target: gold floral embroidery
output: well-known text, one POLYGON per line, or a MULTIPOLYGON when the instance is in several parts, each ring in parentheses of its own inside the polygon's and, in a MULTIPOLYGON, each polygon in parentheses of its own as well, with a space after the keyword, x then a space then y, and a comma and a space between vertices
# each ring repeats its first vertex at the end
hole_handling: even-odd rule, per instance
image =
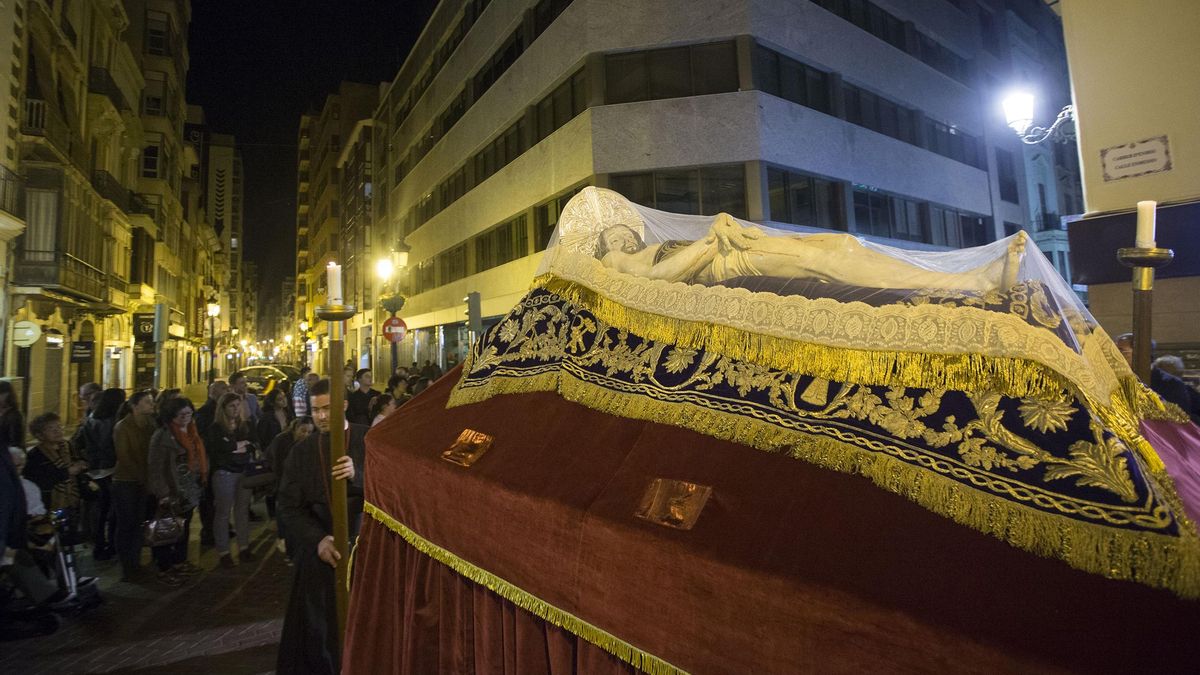
POLYGON ((1023 399, 1019 411, 1025 426, 1043 432, 1066 429, 1068 420, 1076 413, 1076 408, 1067 402, 1038 399, 1023 399))

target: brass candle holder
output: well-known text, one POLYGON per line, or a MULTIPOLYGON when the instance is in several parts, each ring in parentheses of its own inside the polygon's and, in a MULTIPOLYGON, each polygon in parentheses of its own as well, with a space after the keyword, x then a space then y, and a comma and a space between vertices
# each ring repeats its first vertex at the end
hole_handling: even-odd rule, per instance
POLYGON ((1132 268, 1133 304, 1132 330, 1134 343, 1133 370, 1144 383, 1149 384, 1151 375, 1152 315, 1152 304, 1155 269, 1166 266, 1173 260, 1174 250, 1156 247, 1150 248, 1131 247, 1118 249, 1117 258, 1122 265, 1132 268))

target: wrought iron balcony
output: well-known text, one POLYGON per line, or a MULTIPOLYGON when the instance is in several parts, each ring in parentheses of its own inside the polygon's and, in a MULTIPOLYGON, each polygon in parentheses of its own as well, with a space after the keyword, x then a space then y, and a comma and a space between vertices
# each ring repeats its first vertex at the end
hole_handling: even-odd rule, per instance
POLYGON ((73 137, 70 129, 52 104, 43 99, 26 99, 21 129, 24 134, 42 137, 62 155, 68 158, 79 170, 84 170, 88 163, 85 149, 82 142, 73 137))
POLYGON ((1061 223, 1061 219, 1058 213, 1050 212, 1044 212, 1037 215, 1035 221, 1035 227, 1036 231, 1060 230, 1064 230, 1065 226, 1061 223))
POLYGON ((89 71, 89 80, 88 85, 89 91, 106 96, 119 111, 130 111, 131 107, 108 69, 96 66, 92 66, 89 71))
POLYGON ((77 258, 63 251, 22 249, 18 251, 13 269, 14 283, 18 285, 50 288, 81 297, 94 302, 101 302, 107 300, 107 289, 109 282, 109 275, 77 258))
POLYGON ((25 216, 25 187, 22 178, 4 166, 0 166, 0 211, 6 212, 15 217, 23 220, 25 216))
POLYGON ((123 211, 129 214, 131 203, 133 199, 133 193, 127 189, 113 176, 106 171, 99 169, 93 172, 92 183, 97 192, 103 197, 111 201, 123 211))

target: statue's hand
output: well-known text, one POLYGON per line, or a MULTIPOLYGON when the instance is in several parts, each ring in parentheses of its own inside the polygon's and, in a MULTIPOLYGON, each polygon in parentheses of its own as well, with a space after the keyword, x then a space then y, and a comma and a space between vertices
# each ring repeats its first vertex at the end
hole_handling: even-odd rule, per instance
POLYGON ((755 241, 766 235, 762 230, 756 227, 744 227, 732 220, 722 219, 713 225, 712 234, 716 237, 720 252, 726 254, 736 251, 741 251, 751 247, 755 241))

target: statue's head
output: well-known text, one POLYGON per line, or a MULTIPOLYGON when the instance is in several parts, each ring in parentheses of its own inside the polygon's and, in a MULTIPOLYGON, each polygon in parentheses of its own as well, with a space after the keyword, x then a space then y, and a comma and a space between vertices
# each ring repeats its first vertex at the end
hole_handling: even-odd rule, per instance
POLYGON ((611 251, 620 251, 626 253, 636 253, 646 248, 646 244, 640 235, 632 228, 624 224, 616 224, 603 229, 597 238, 595 255, 597 259, 602 259, 611 251))

